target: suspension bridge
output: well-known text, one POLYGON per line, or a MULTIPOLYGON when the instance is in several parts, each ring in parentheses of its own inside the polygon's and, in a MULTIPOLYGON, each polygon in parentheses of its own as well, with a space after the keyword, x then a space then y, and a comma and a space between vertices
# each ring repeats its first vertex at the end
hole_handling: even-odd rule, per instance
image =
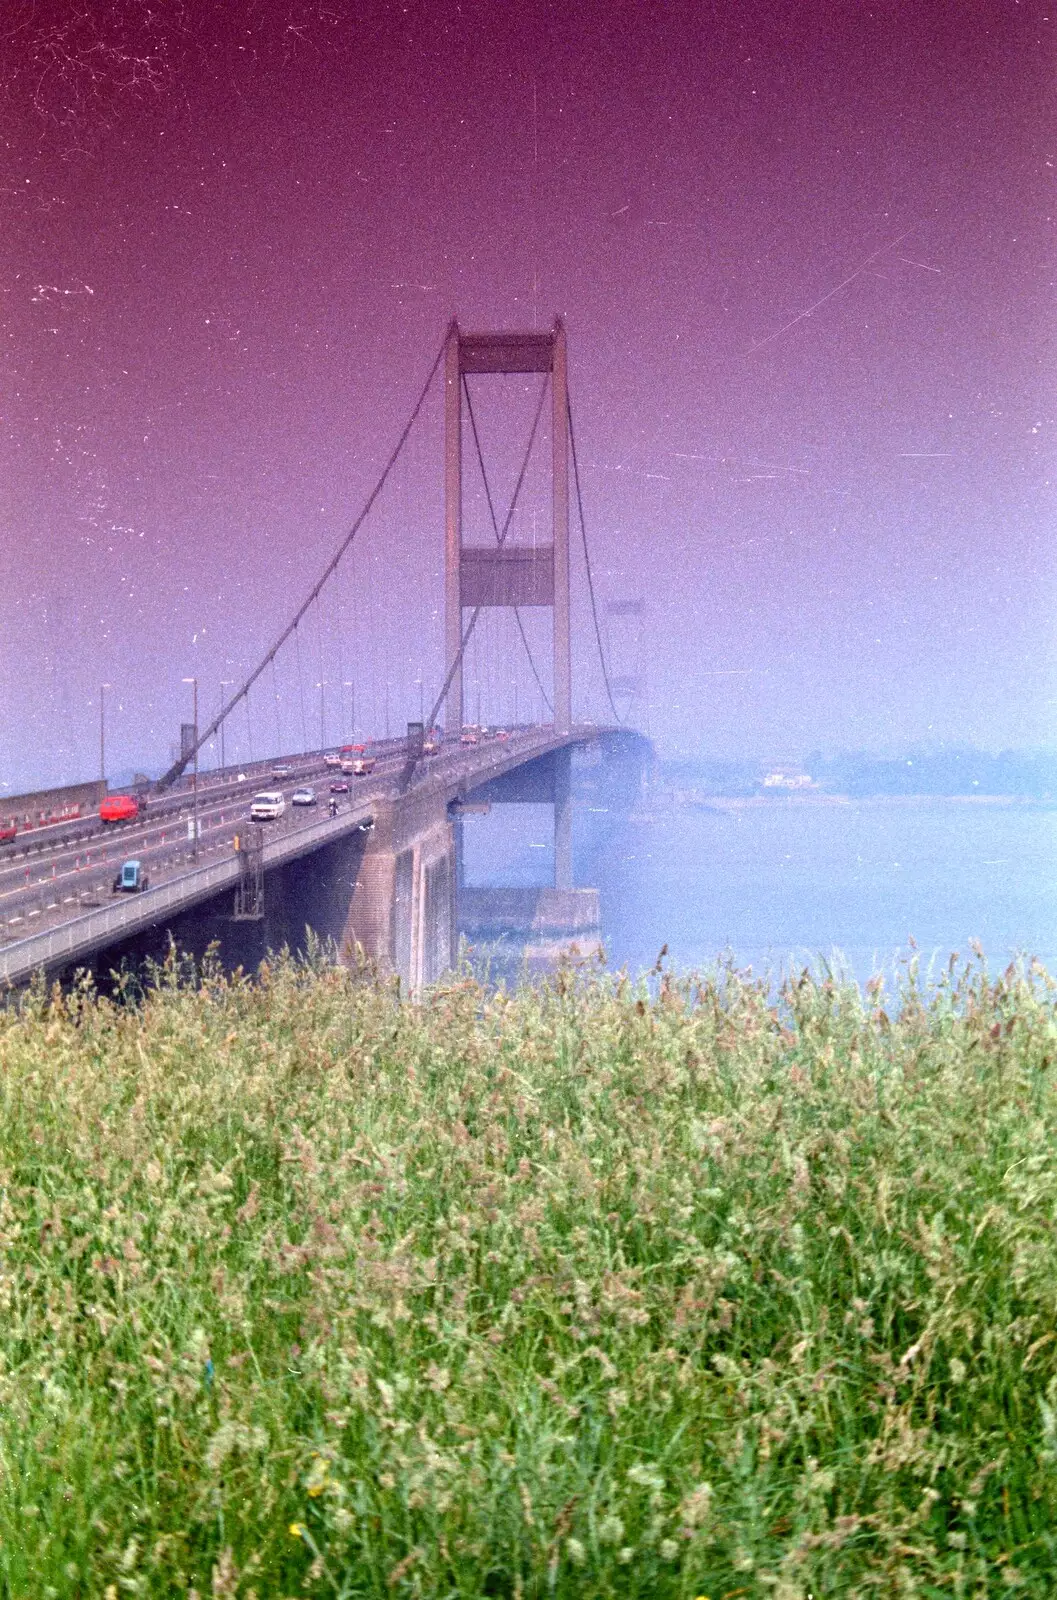
MULTIPOLYGON (((597 893, 573 885, 571 762, 576 747, 611 751, 636 745, 618 705, 620 678, 610 671, 596 597, 569 385, 566 331, 558 319, 550 331, 465 332, 453 320, 376 483, 297 608, 204 727, 184 724, 180 749, 137 818, 116 836, 93 818, 67 821, 0 846, 0 984, 114 960, 147 949, 161 931, 189 947, 220 935, 234 956, 299 941, 306 927, 398 974, 409 993, 437 979, 454 960, 459 927, 576 936, 598 926, 597 893), (342 584, 381 510, 438 387, 443 431, 443 633, 427 697, 427 670, 418 668, 418 717, 407 719, 406 738, 379 728, 377 688, 370 753, 347 783, 336 774, 326 726, 325 686, 336 681, 342 730, 357 733, 364 717, 362 663, 372 650, 371 627, 343 625, 342 584), (553 885, 534 890, 472 890, 461 881, 462 831, 467 819, 498 803, 540 801, 554 808, 553 885), (589 629, 606 710, 597 721, 573 720, 573 507, 589 629), (521 404, 520 449, 512 454, 511 426, 503 439, 510 492, 502 506, 484 445, 488 379, 514 375, 521 404), (309 750, 304 673, 305 657, 319 663, 320 736, 309 750), (275 709, 274 754, 254 759, 252 736, 264 697, 275 709), (297 751, 282 743, 280 675, 302 713, 297 751), (265 789, 282 795, 281 815, 259 825, 248 821, 248 795, 265 789), (136 859, 148 886, 132 895, 114 891, 115 862, 136 859), (243 759, 204 771, 219 736, 243 759), (360 681, 360 718, 346 703, 360 681), (477 715, 468 722, 467 699, 476 690, 477 715), (482 692, 493 727, 482 727, 482 692)), ((421 559, 422 533, 407 495, 397 526, 421 559)), ((426 636, 430 628, 409 615, 406 584, 394 596, 408 630, 426 636)))

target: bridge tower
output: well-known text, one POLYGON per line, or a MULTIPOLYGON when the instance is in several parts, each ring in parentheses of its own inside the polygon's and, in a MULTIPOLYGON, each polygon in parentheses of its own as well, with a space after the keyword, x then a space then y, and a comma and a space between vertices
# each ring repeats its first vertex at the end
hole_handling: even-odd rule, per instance
MULTIPOLYGON (((462 639, 464 611, 481 606, 551 607, 553 614, 553 713, 556 732, 569 733, 572 719, 571 690, 569 528, 569 443, 566 333, 560 318, 551 331, 464 333, 453 320, 448 333, 445 363, 445 648, 447 670, 457 661, 462 639), (462 430, 464 381, 467 374, 535 373, 550 373, 552 397, 552 543, 537 548, 464 546, 462 514, 462 430)), ((462 729, 464 717, 462 661, 457 662, 446 699, 446 726, 451 730, 462 729)))

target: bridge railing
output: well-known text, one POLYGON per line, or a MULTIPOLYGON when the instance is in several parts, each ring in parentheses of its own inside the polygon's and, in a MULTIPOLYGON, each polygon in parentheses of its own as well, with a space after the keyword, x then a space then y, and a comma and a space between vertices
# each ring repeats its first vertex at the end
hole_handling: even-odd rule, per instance
MULTIPOLYGON (((36 971, 71 965, 79 959, 164 920, 169 912, 183 911, 236 885, 239 874, 238 860, 233 854, 220 861, 185 872, 137 896, 83 914, 26 937, 0 951, 0 985, 23 982, 36 971)), ((343 813, 339 819, 321 818, 301 828, 290 830, 265 843, 264 869, 271 869, 345 833, 357 830, 370 816, 370 804, 343 813)))
MULTIPOLYGON (((192 869, 135 897, 84 913, 21 939, 0 950, 0 985, 25 983, 34 972, 72 966, 76 961, 164 920, 170 912, 183 911, 237 884, 240 868, 234 855, 212 864, 192 869)), ((478 768, 473 782, 492 776, 495 770, 524 761, 554 746, 556 739, 552 729, 543 727, 522 734, 509 745, 490 741, 471 750, 451 746, 439 760, 416 764, 414 793, 452 787, 452 769, 464 765, 478 768)), ((322 817, 302 827, 283 832, 266 843, 263 864, 268 871, 370 821, 376 801, 366 798, 336 819, 322 817)), ((390 803, 402 796, 398 789, 384 797, 390 803)))
POLYGON ((66 964, 155 923, 176 907, 182 910, 198 900, 209 898, 235 882, 238 876, 238 862, 233 859, 226 859, 178 877, 158 886, 131 902, 127 900, 98 909, 32 935, 0 952, 0 983, 21 981, 35 971, 66 964))

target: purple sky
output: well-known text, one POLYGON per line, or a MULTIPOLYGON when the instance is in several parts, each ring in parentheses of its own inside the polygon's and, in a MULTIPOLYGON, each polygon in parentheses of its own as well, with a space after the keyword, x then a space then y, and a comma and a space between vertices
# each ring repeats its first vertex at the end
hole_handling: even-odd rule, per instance
MULTIPOLYGON (((669 753, 791 756, 818 745, 897 750, 914 743, 1053 744, 1056 737, 1053 340, 1054 28, 1047 4, 673 4, 283 3, 69 5, 25 0, 2 27, 0 315, 3 326, 0 627, 0 785, 10 788, 93 775, 98 765, 98 685, 106 681, 109 769, 166 763, 197 672, 204 714, 277 633, 356 514, 393 444, 453 313, 469 328, 545 325, 565 317, 592 554, 614 671, 644 682, 631 716, 669 753), (645 602, 642 630, 605 612, 627 598, 645 602)), ((256 753, 319 739, 321 676, 326 734, 382 729, 386 692, 394 730, 439 685, 442 522, 439 411, 436 394, 361 545, 324 607, 250 704, 256 753)), ((489 616, 467 672, 469 705, 491 722, 533 715, 539 702, 509 617, 489 616)), ((475 390, 501 500, 509 491, 531 407, 530 385, 506 378, 475 390)), ((580 566, 575 569, 579 712, 605 718, 580 566)), ((534 471, 517 537, 546 522, 546 472, 534 471)), ((247 717, 238 713, 227 753, 249 755, 247 717)), ((547 625, 537 614, 527 631, 545 662, 547 625)), ((469 517, 486 533, 467 460, 469 517)))

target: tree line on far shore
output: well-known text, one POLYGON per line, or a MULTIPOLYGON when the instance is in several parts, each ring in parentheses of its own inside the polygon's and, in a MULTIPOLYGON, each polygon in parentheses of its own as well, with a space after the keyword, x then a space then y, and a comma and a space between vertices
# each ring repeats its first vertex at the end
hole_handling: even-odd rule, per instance
MULTIPOLYGON (((904 755, 885 758, 864 750, 811 751, 797 769, 825 791, 859 797, 878 795, 993 795, 1020 796, 1042 800, 1057 799, 1057 750, 1006 750, 994 753, 967 746, 949 746, 930 749, 912 748, 904 755)), ((677 785, 692 785, 726 797, 748 796, 765 791, 765 778, 772 769, 763 759, 723 760, 698 759, 663 761, 659 769, 662 778, 677 785)), ((792 772, 793 768, 785 761, 780 770, 792 772)))

